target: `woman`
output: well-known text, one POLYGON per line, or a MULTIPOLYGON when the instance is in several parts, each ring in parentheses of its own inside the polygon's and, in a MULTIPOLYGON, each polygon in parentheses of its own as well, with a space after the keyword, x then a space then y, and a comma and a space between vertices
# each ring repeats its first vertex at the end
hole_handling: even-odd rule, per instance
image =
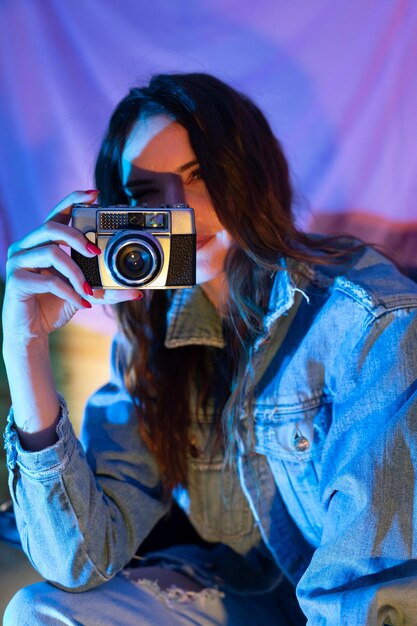
POLYGON ((10 248, 3 317, 5 334, 4 354, 13 402, 6 438, 11 491, 24 548, 33 564, 48 581, 18 592, 6 611, 5 624, 302 624, 319 625, 405 623, 417 610, 414 513, 416 342, 416 287, 375 250, 346 239, 334 240, 308 236, 296 228, 292 212, 292 195, 286 159, 264 116, 249 99, 208 74, 158 75, 144 88, 132 90, 114 112, 97 161, 96 180, 101 205, 186 203, 195 210, 197 241, 197 287, 183 290, 92 290, 79 266, 58 247, 63 243, 88 259, 100 253, 81 232, 69 225, 73 203, 97 201, 98 191, 76 192, 59 204, 43 225, 10 248), (102 303, 114 304, 120 329, 112 348, 112 380, 88 401, 80 446, 70 426, 64 399, 57 394, 49 363, 48 334, 65 323, 82 307, 102 303), (177 502, 191 521, 184 541, 146 551, 146 538, 177 502), (130 567, 139 546, 140 566, 130 567))

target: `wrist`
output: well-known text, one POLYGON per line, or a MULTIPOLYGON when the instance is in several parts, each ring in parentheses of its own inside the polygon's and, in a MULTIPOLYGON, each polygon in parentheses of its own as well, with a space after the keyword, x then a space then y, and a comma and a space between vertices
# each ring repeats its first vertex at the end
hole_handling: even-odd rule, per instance
POLYGON ((20 335, 16 333, 5 333, 3 340, 3 357, 5 362, 8 360, 16 360, 16 358, 27 358, 31 356, 39 356, 49 355, 49 339, 48 335, 40 337, 32 337, 25 335, 20 335))

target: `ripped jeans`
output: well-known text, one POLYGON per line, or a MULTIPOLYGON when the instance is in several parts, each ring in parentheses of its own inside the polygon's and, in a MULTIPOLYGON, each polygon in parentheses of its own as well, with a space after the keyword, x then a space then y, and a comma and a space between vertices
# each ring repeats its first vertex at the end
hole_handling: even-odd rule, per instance
MULTIPOLYGON (((88 591, 77 593, 63 591, 46 582, 34 584, 19 591, 9 603, 4 616, 3 626, 196 626, 269 626, 302 626, 306 621, 297 605, 293 586, 283 577, 269 589, 252 593, 229 589, 229 585, 217 573, 213 573, 210 553, 197 546, 176 546, 175 549, 155 554, 143 559, 138 567, 126 569, 104 584, 88 591)), ((236 581, 243 576, 241 571, 233 571, 236 581)), ((235 565, 224 563, 226 571, 235 565)))

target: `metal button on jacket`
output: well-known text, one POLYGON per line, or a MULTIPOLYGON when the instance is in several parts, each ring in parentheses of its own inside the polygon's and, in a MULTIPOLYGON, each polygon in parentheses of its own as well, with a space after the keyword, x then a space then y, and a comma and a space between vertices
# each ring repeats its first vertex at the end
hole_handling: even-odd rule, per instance
POLYGON ((292 442, 295 449, 299 452, 303 452, 307 451, 310 447, 310 443, 308 439, 302 435, 302 434, 297 427, 294 432, 292 442))

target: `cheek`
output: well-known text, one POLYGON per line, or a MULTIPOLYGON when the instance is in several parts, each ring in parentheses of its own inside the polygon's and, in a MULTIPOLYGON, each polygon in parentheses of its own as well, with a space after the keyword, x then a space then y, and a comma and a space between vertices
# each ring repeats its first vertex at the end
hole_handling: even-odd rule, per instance
POLYGON ((215 233, 223 229, 223 227, 218 219, 218 218, 211 205, 207 204, 204 206, 200 205, 194 207, 195 211, 195 220, 197 232, 200 230, 202 230, 206 232, 215 233))
POLYGON ((218 219, 210 199, 206 191, 186 190, 185 196, 186 198, 186 202, 190 207, 194 209, 196 224, 196 228, 209 225, 216 227, 215 231, 222 229, 222 227, 218 219))
POLYGON ((197 284, 199 284, 212 280, 221 274, 224 270, 224 264, 226 256, 231 244, 231 238, 227 232, 223 230, 217 232, 216 236, 211 239, 207 244, 197 251, 197 284))

